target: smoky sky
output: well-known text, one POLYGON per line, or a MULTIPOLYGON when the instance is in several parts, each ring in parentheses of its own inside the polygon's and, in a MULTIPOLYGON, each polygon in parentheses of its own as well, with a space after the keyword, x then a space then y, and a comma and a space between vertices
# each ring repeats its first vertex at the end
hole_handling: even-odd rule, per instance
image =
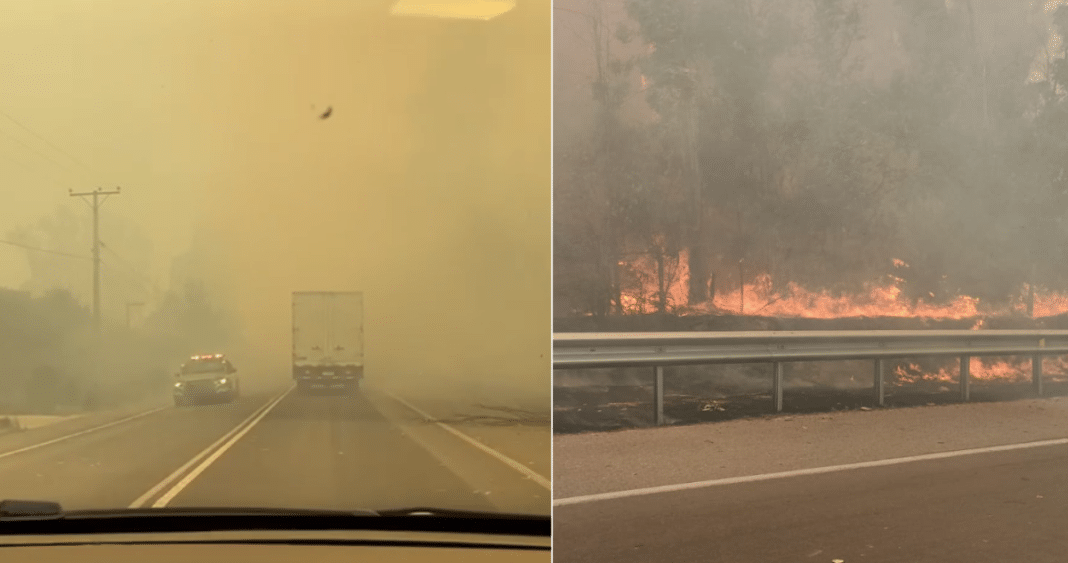
POLYGON ((632 264, 633 256, 658 257, 678 267, 683 306, 702 310, 743 284, 768 276, 781 296, 793 286, 865 299, 872 286, 901 288, 901 301, 948 303, 967 295, 1006 312, 1028 286, 1059 295, 1065 290, 1063 260, 1065 191, 1063 125, 1064 45, 1059 36, 1067 24, 1063 2, 877 0, 710 2, 561 0, 555 4, 554 87, 555 299, 560 315, 623 311, 624 297, 656 293, 658 280, 670 285, 671 267, 661 276, 654 266, 632 264))
MULTIPOLYGON (((68 197, 67 190, 122 185, 124 194, 107 202, 107 212, 147 240, 152 255, 135 265, 160 286, 171 285, 177 256, 184 276, 204 279, 218 304, 240 317, 244 344, 238 354, 249 372, 283 380, 288 374, 291 292, 296 291, 364 291, 367 373, 374 381, 443 385, 466 383, 531 393, 548 393, 550 282, 550 2, 525 2, 488 22, 390 16, 388 1, 260 2, 147 2, 118 0, 89 4, 62 1, 16 6, 0 25, 0 70, 7 78, 0 87, 1 108, 38 135, 0 119, 0 172, 14 188, 17 203, 0 212, 4 230, 33 224, 60 205, 82 215, 88 208, 68 197)), ((28 274, 23 253, 4 247, 2 284, 18 287, 28 274)))

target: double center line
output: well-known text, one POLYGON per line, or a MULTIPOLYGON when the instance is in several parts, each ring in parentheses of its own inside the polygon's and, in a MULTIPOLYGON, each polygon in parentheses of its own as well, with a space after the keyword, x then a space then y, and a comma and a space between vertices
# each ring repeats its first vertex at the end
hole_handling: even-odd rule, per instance
POLYGON ((293 390, 293 386, 289 388, 255 411, 247 418, 215 442, 206 448, 134 501, 128 508, 140 508, 148 506, 155 508, 164 508, 185 488, 247 433, 293 390), (156 500, 148 505, 152 499, 156 500))

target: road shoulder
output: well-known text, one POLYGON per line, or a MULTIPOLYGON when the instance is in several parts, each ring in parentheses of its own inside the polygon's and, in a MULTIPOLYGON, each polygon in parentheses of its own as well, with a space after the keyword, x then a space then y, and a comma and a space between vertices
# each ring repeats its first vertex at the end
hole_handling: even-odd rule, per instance
POLYGON ((125 407, 64 417, 44 425, 39 417, 18 417, 21 429, 0 430, 0 455, 37 444, 92 430, 105 425, 117 423, 122 420, 153 411, 160 411, 167 408, 167 403, 161 400, 138 402, 125 407), (28 424, 22 424, 22 419, 27 419, 28 424))
MULTIPOLYGON (((365 395, 378 411, 400 429, 404 435, 433 456, 438 462, 468 485, 470 489, 484 495, 488 501, 500 510, 540 513, 549 513, 551 497, 550 491, 519 471, 491 455, 479 449, 424 418, 385 392, 365 388, 365 395)), ((464 428, 458 427, 458 431, 470 437, 464 428)))
POLYGON ((997 403, 978 403, 931 407, 771 417, 699 425, 558 436, 554 436, 554 499, 667 485, 821 467, 1068 437, 1068 397, 997 403))

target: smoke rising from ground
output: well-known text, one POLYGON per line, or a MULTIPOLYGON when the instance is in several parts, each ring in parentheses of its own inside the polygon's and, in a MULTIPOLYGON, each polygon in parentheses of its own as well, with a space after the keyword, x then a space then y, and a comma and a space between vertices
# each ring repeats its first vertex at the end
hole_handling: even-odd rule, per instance
POLYGON ((1068 8, 1058 2, 872 0, 687 2, 668 0, 628 0, 609 9, 596 2, 569 0, 558 4, 555 90, 570 102, 553 116, 560 127, 555 146, 554 285, 558 315, 637 312, 636 299, 669 314, 679 307, 741 310, 736 300, 722 298, 765 277, 774 292, 786 293, 795 285, 815 294, 861 297, 893 275, 903 305, 951 303, 965 296, 1007 310, 1033 285, 1057 296, 1068 289, 1058 250, 1066 239, 1065 121, 1068 67, 1062 35, 1068 30, 1068 8))

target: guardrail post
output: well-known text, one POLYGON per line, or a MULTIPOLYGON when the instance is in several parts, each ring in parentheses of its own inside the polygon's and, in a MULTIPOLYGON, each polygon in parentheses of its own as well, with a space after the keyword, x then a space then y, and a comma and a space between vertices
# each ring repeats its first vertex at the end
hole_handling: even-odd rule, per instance
POLYGON ((1032 356, 1032 365, 1033 369, 1032 380, 1034 392, 1039 396, 1043 396, 1042 366, 1043 360, 1043 356, 1039 355, 1032 356))
POLYGON ((664 368, 656 365, 655 370, 654 392, 655 424, 659 426, 663 424, 664 420, 664 368))
POLYGON ((885 386, 884 382, 885 364, 885 360, 880 358, 875 360, 874 371, 874 385, 875 401, 876 405, 881 407, 885 405, 885 386))
POLYGON ((970 399, 970 364, 971 356, 967 355, 963 355, 960 359, 960 384, 961 400, 967 403, 970 399))
POLYGON ((780 361, 773 364, 774 369, 773 386, 773 395, 775 412, 781 412, 783 408, 783 365, 780 361))

